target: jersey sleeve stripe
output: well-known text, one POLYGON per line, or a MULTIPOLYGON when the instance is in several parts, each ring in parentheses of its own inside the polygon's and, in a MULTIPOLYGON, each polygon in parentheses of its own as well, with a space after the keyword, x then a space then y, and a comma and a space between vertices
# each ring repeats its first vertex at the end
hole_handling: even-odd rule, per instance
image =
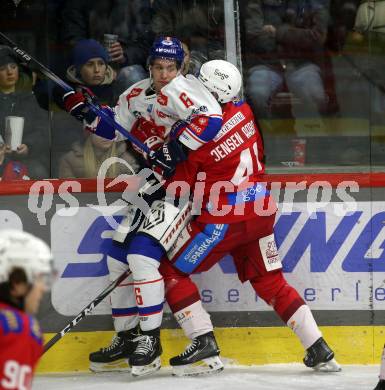
POLYGON ((141 316, 147 316, 159 313, 163 310, 163 301, 162 303, 157 305, 144 307, 139 307, 138 309, 140 317, 141 316))
POLYGON ((205 128, 201 134, 199 134, 199 137, 202 141, 207 142, 213 140, 213 139, 217 134, 220 130, 222 125, 222 117, 215 116, 211 116, 208 118, 208 122, 205 128))

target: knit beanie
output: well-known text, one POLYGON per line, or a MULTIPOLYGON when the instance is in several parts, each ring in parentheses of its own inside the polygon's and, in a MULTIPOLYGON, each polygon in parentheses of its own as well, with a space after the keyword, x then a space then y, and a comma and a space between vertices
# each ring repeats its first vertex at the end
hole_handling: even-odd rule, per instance
POLYGON ((0 66, 2 66, 6 65, 10 63, 18 63, 17 57, 9 47, 4 45, 0 45, 0 66))
POLYGON ((86 40, 81 40, 77 42, 73 50, 72 55, 72 63, 76 68, 79 73, 81 67, 92 58, 100 58, 107 64, 109 61, 109 55, 107 51, 100 43, 93 39, 84 39, 86 40))

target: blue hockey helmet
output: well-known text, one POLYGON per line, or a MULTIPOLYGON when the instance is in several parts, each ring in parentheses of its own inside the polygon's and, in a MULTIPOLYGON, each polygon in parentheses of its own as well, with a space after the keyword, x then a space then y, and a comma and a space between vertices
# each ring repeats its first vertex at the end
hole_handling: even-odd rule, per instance
POLYGON ((150 64, 152 64, 155 59, 158 58, 173 60, 175 60, 179 68, 182 64, 184 59, 184 51, 181 43, 179 39, 172 37, 163 36, 155 39, 151 48, 150 53, 150 64))

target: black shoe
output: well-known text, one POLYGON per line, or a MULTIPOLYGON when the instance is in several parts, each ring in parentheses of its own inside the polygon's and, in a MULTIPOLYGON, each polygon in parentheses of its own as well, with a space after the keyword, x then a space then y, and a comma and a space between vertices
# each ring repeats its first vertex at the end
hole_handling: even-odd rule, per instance
POLYGON ((380 379, 378 383, 374 390, 385 390, 385 380, 380 379))
POLYGON ((341 371, 341 368, 335 360, 334 357, 334 352, 330 348, 322 337, 321 337, 310 347, 307 350, 306 356, 304 357, 303 361, 306 366, 312 368, 316 370, 325 371, 330 371, 332 372, 341 371))
POLYGON ((223 370, 223 364, 219 357, 220 352, 213 332, 209 332, 197 337, 192 340, 192 342, 183 353, 170 359, 170 364, 173 369, 173 374, 178 376, 197 375, 217 372, 223 370))
POLYGON ((95 372, 106 371, 127 371, 130 369, 127 361, 129 357, 134 351, 137 345, 137 341, 133 341, 139 336, 139 328, 137 327, 130 330, 118 332, 113 338, 110 345, 108 347, 102 348, 98 351, 90 353, 89 357, 90 363, 90 370, 95 372))
POLYGON ((137 344, 135 351, 130 355, 129 361, 132 368, 131 372, 133 376, 141 376, 149 374, 160 369, 161 364, 160 361, 160 357, 162 353, 162 349, 160 341, 160 332, 159 328, 151 331, 142 331, 142 334, 138 336, 135 340, 137 344))

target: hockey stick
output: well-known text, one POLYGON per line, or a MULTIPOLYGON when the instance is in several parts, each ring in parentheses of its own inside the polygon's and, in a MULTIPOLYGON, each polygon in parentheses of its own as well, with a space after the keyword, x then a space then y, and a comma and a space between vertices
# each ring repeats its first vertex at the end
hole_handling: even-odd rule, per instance
MULTIPOLYGON (((44 75, 62 88, 66 92, 74 91, 74 89, 45 66, 30 55, 20 48, 10 39, 0 31, 0 39, 10 47, 16 55, 30 66, 44 75)), ((120 132, 125 137, 148 155, 159 167, 169 169, 170 167, 155 157, 155 152, 131 134, 112 118, 91 101, 87 101, 87 105, 92 111, 109 125, 120 132)))
POLYGON ((48 350, 62 338, 66 335, 65 334, 75 327, 85 316, 90 315, 94 308, 107 296, 127 277, 131 274, 131 271, 128 269, 115 280, 108 285, 96 298, 92 301, 72 320, 60 331, 45 344, 43 353, 47 352, 48 350))

